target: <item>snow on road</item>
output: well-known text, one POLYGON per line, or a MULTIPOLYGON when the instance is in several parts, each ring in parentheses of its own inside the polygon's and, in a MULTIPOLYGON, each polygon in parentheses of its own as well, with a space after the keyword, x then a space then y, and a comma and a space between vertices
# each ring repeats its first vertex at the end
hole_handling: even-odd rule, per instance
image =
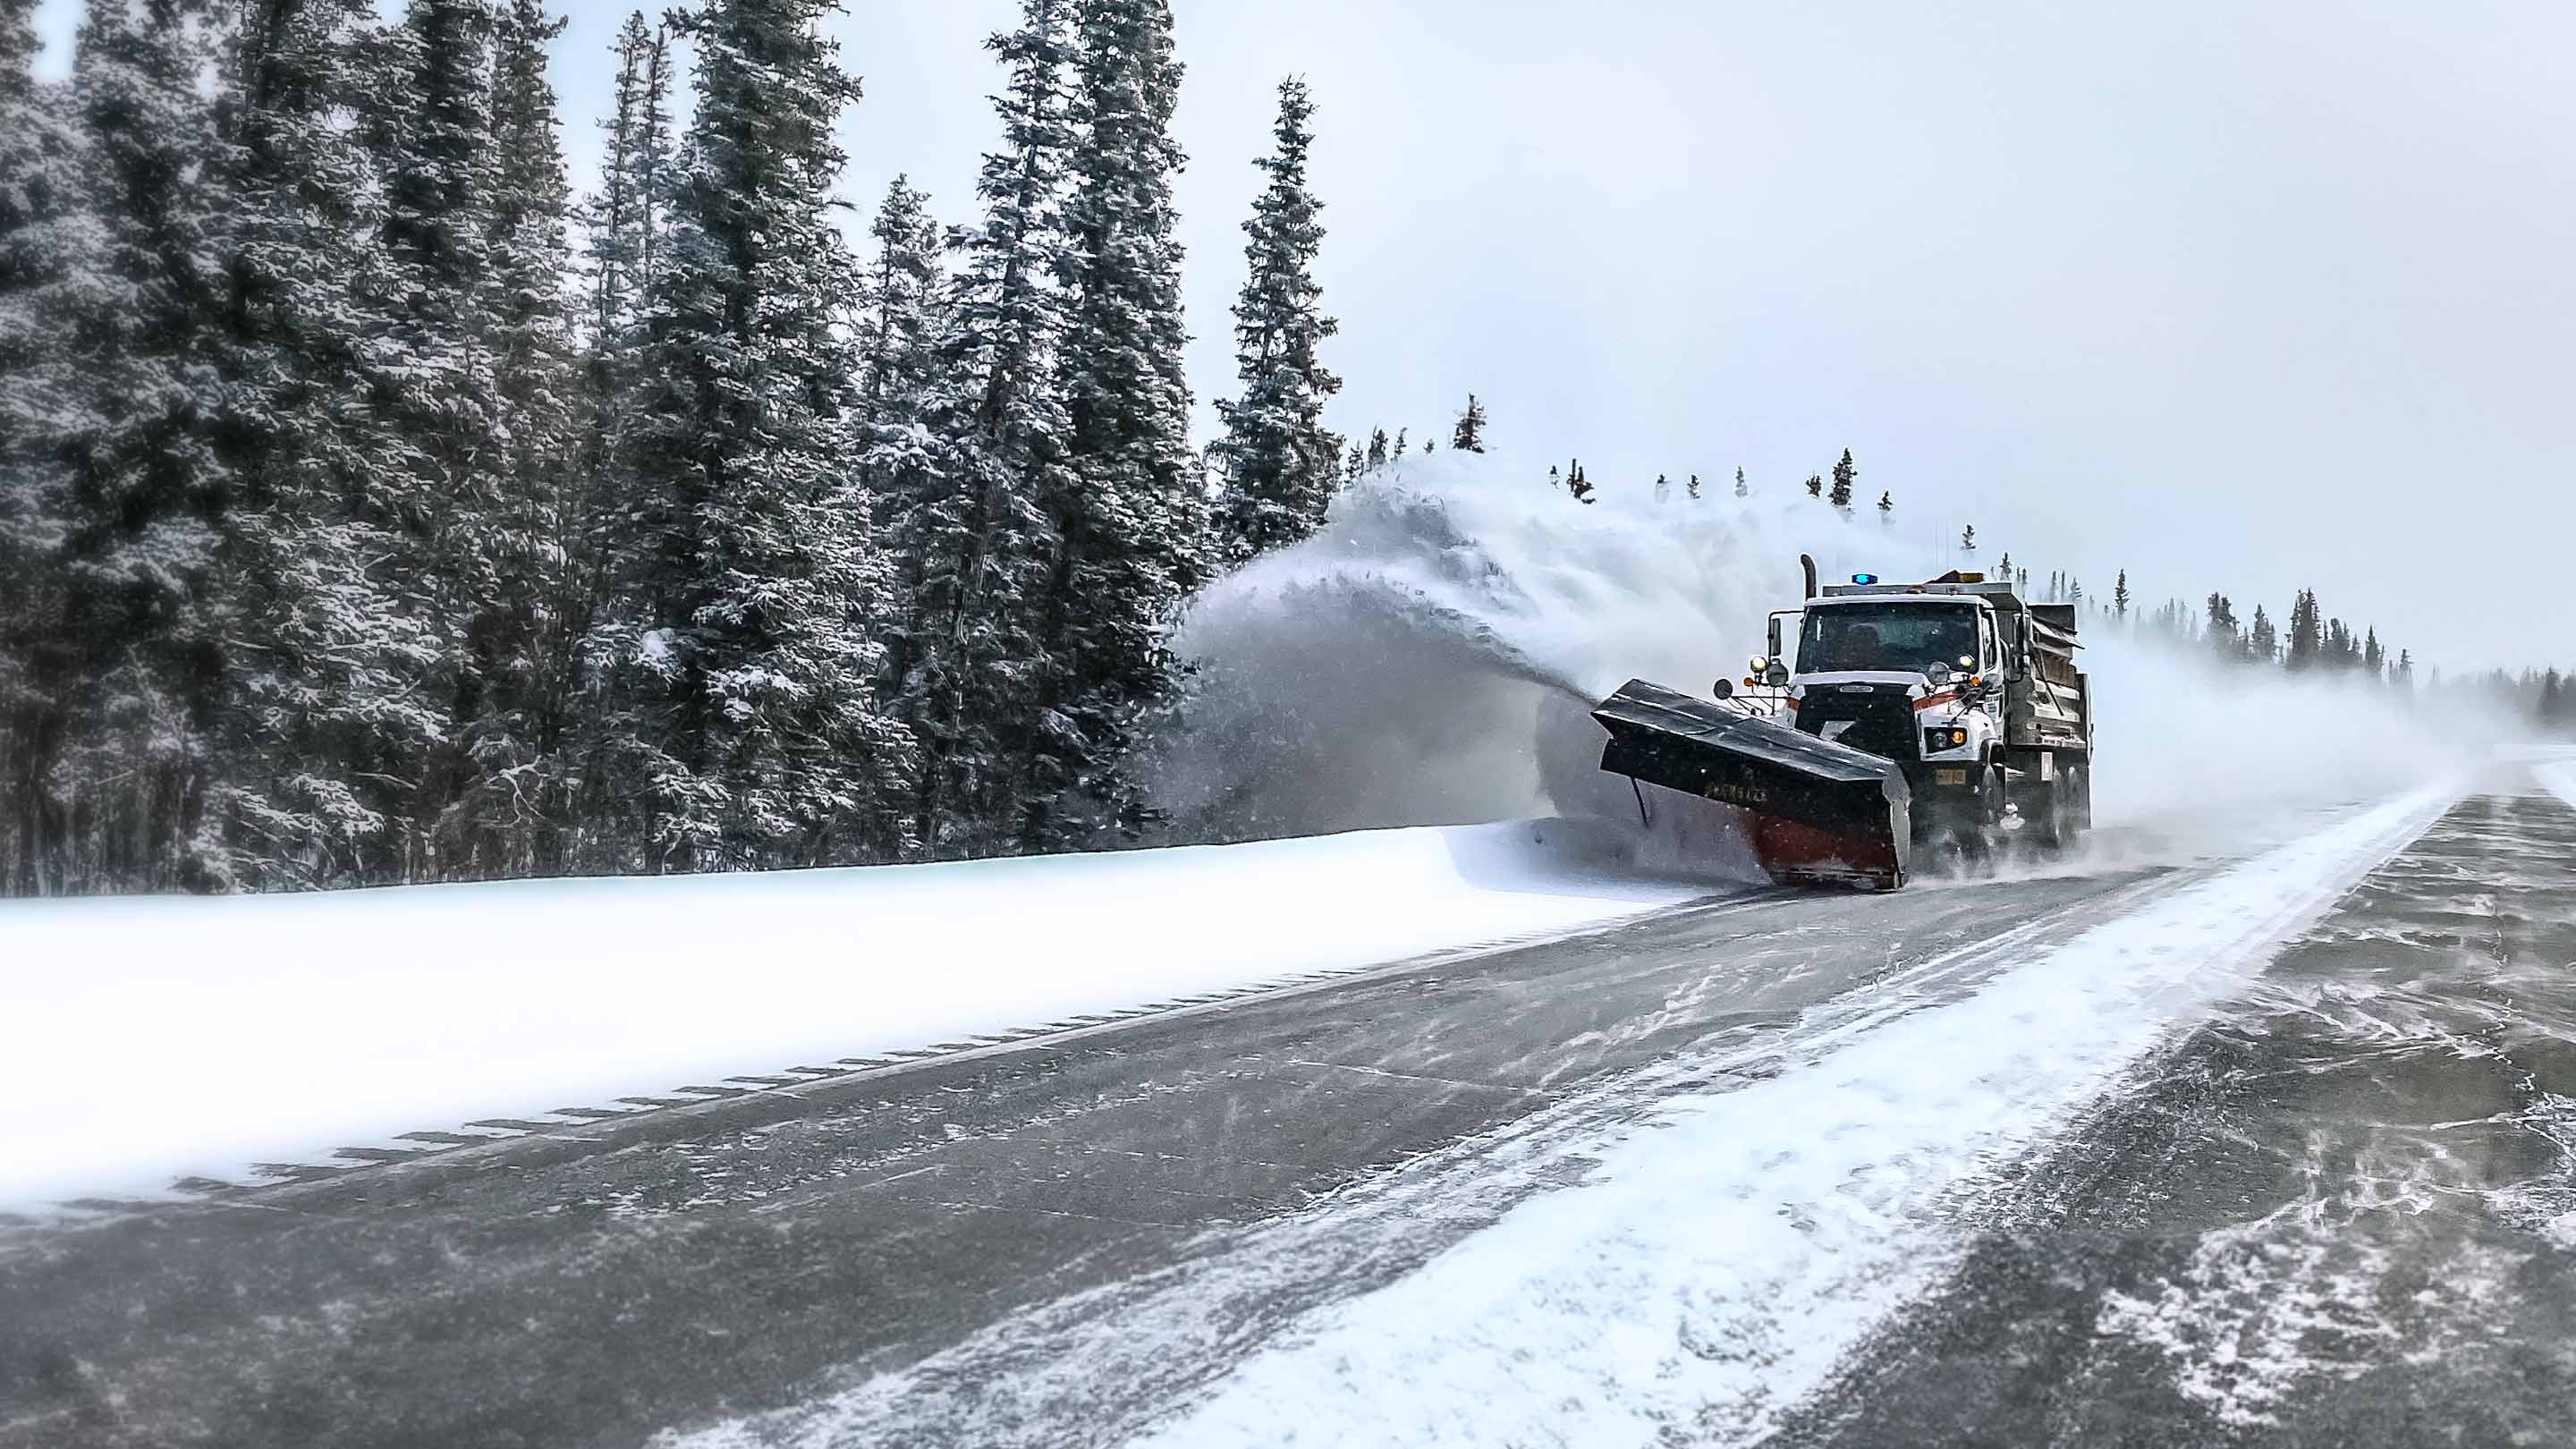
POLYGON ((1407 1278, 1316 1313, 1226 1377, 1148 1442, 1162 1446, 1618 1444, 1758 1440, 1787 1408, 1823 1384, 1845 1350, 1944 1271, 1952 1242, 1940 1220, 1974 1193, 1981 1172, 2027 1157, 2174 1029, 2240 984, 2365 873, 2427 829, 2454 797, 2441 790, 2377 806, 2090 930, 1951 1004, 1907 1015, 1757 1086, 1667 1101, 1651 1129, 1602 1142, 1582 1186, 1530 1199, 1407 1278))
POLYGON ((0 1207, 161 1189, 185 1174, 232 1180, 256 1161, 312 1161, 334 1149, 487 1118, 543 1116, 552 1109, 945 1042, 1313 972, 1366 965, 1483 942, 1563 932, 1694 897, 1708 887, 1628 870, 1629 835, 1608 822, 1549 821, 1092 855, 748 875, 419 887, 288 897, 23 902, 0 905, 0 973, 10 1004, 0 1041, 0 1207))
POLYGON ((2576 758, 2545 763, 2538 763, 2533 766, 2534 775, 2544 787, 2576 809, 2576 758))

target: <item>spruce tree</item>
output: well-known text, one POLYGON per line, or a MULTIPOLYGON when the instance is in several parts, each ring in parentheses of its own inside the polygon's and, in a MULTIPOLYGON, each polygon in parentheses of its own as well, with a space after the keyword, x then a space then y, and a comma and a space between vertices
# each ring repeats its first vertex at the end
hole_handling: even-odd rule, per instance
POLYGON ((1371 470, 1384 466, 1390 458, 1390 441, 1383 428, 1372 429, 1366 456, 1366 467, 1371 470))
POLYGON ((1969 524, 1964 527, 1960 542, 1960 548, 1963 553, 1974 554, 1977 548, 1976 537, 1976 531, 1973 524, 1969 524))
POLYGON ((2285 664, 2290 671, 2305 672, 2319 666, 2323 638, 2317 598, 2313 590, 2300 590, 2295 597, 2290 622, 2285 664))
POLYGON ((1655 501, 1659 506, 1669 499, 1670 485, 1668 475, 1659 473, 1655 479, 1653 496, 1655 501))
POLYGON ((1822 474, 1809 476, 1805 483, 1806 490, 1809 496, 1818 499, 1824 498, 1825 480, 1822 474))
POLYGON ((901 812, 911 779, 912 739, 875 704, 890 578, 854 468, 856 356, 841 324, 861 301, 862 279, 834 224, 830 184, 843 165, 833 125, 860 90, 821 31, 830 0, 711 0, 678 18, 698 54, 695 113, 670 199, 670 245, 651 294, 654 333, 637 451, 638 475, 655 499, 641 631, 628 664, 654 754, 648 863, 663 869, 758 867, 890 859, 908 844, 901 812))
POLYGON ((1393 456, 1399 460, 1409 452, 1409 429, 1400 427, 1397 432, 1393 444, 1393 456))
POLYGON ((2229 598, 2223 594, 2213 592, 2207 599, 2206 628, 2205 639, 2212 651, 2222 659, 2236 661, 2246 657, 2246 646, 2229 598))
POLYGON ((1454 449, 1482 454, 1485 450, 1483 444, 1484 431, 1487 424, 1487 412, 1479 400, 1472 392, 1468 398, 1467 406, 1458 419, 1453 435, 1452 445, 1454 449))
POLYGON ((1877 506, 1878 511, 1883 523, 1892 525, 1893 504, 1892 499, 1892 492, 1883 491, 1877 506))
MULTIPOLYGON (((2121 569, 2116 577, 2113 601, 2113 610, 2115 618, 2125 621, 2130 611, 2132 596, 2127 580, 2125 569, 2121 569)), ((2259 604, 2256 617, 2258 624, 2268 631, 2269 627, 2259 604)))
POLYGON ((1686 486, 1686 500, 1697 503, 1702 497, 1702 485, 1700 476, 1694 473, 1689 476, 1686 486))
POLYGON ((2375 626, 2367 630, 2360 658, 2361 667, 2376 681, 2384 676, 2386 661, 2385 651, 2376 634, 2375 626))
POLYGON ((1009 845, 1023 814, 1029 741, 1041 726, 1032 685, 1038 647, 1027 603, 1047 587, 1054 524, 1044 502, 1048 473, 1059 466, 1070 423, 1047 369, 1065 327, 1064 301, 1052 284, 1065 249, 1056 202, 1070 143, 1065 74, 1071 55, 1071 0, 1025 0, 1020 26, 987 42, 1009 76, 995 103, 1003 134, 1001 147, 985 157, 978 185, 984 217, 959 235, 960 259, 949 289, 947 334, 937 359, 941 385, 927 413, 938 484, 907 499, 892 522, 891 547, 921 574, 908 626, 897 646, 898 710, 920 740, 924 760, 912 818, 923 847, 938 855, 980 855, 1009 845))
POLYGON ((2255 610, 2248 635, 2248 657, 2255 662, 2270 664, 2277 662, 2279 643, 2276 626, 2262 605, 2258 604, 2255 610))
MULTIPOLYGON (((1064 466, 1046 475, 1055 546, 1038 611, 1038 727, 1023 739, 1019 845, 1028 849, 1058 848, 1110 823, 1131 833, 1146 823, 1146 808, 1125 762, 1141 718, 1174 698, 1181 670, 1166 638, 1182 604, 1214 571, 1204 474, 1188 435, 1191 406, 1172 182, 1186 160, 1170 131, 1183 72, 1173 53, 1169 0, 1081 0, 1074 76, 1075 143, 1069 153, 1062 266, 1067 318, 1056 370, 1068 417, 1064 466)), ((1338 446, 1324 443, 1309 466, 1326 473, 1338 446)))
POLYGON ((87 151, 66 85, 35 80, 34 0, 0 0, 0 168, 0 824, 0 890, 23 895, 64 888, 67 808, 55 770, 69 739, 73 658, 63 629, 71 581, 60 544, 73 507, 76 373, 63 341, 81 313, 67 280, 105 245, 84 197, 87 151))
POLYGON ((1832 483, 1828 501, 1836 508, 1848 512, 1852 506, 1856 471, 1852 454, 1847 447, 1832 471, 1832 483))
MULTIPOLYGON (((1240 396, 1216 403, 1225 430, 1211 451, 1225 484, 1221 527, 1229 556, 1236 562, 1304 538, 1322 525, 1334 490, 1333 463, 1342 443, 1322 422, 1324 404, 1342 385, 1320 362, 1320 344, 1337 333, 1339 324, 1320 310, 1321 290, 1312 273, 1325 234, 1308 178, 1314 106, 1304 80, 1282 81, 1273 152, 1253 162, 1266 181, 1246 223, 1248 275, 1234 312, 1240 396)), ((1355 449, 1344 473, 1355 479, 1361 466, 1355 449)), ((1382 436, 1373 461, 1383 461, 1382 436)))
POLYGON ((1734 486, 1734 495, 1739 499, 1749 498, 1750 490, 1744 468, 1740 467, 1735 471, 1734 486))
MULTIPOLYGON (((30 558, 33 590, 45 600, 49 638, 19 699, 33 714, 15 760, 30 815, 20 823, 26 858, 62 886, 146 889, 220 884, 220 869, 204 832, 213 735, 224 698, 222 611, 216 594, 219 536, 233 481, 215 444, 222 400, 213 369, 223 284, 217 262, 228 222, 213 113, 200 87, 203 43, 216 14, 206 5, 92 6, 78 31, 67 103, 81 142, 81 251, 60 257, 62 271, 11 299, 13 313, 79 346, 8 389, 35 384, 34 435, 7 444, 39 455, 33 476, 16 484, 46 516, 30 558)), ((52 209, 52 199, 29 196, 0 204, 22 214, 52 209)))

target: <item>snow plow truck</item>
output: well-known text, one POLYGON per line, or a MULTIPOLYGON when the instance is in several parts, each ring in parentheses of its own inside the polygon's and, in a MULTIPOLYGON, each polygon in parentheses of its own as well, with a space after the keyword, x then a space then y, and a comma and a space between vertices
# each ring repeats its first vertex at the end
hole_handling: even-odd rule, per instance
POLYGON ((1919 585, 1888 583, 1866 573, 1820 589, 1813 559, 1801 557, 1807 592, 1802 608, 1772 613, 1767 647, 1741 685, 1720 678, 1707 700, 1634 679, 1592 711, 1609 735, 1601 768, 1643 785, 1650 784, 1739 808, 1750 816, 1754 851, 1775 881, 1897 889, 1920 864, 1942 859, 1983 860, 2008 843, 2063 848, 2090 827, 2094 725, 2088 681, 2077 665, 2077 605, 2025 601, 2010 582, 1958 570, 1919 585), (1795 663, 1785 649, 1795 621, 1795 663))

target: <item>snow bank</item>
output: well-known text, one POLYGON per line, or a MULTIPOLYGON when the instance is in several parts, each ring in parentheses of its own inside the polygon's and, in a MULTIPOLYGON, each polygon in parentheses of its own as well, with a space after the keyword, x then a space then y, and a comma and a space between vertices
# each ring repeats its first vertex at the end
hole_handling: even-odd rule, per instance
POLYGON ((2541 785, 2570 806, 2576 809, 2576 759, 2534 764, 2533 772, 2541 785))
POLYGON ((1705 887, 1634 871, 1632 833, 1604 822, 1545 822, 1035 859, 752 875, 440 886, 288 897, 0 903, 0 961, 10 1008, 0 1028, 0 1206, 160 1188, 188 1173, 228 1180, 258 1161, 291 1161, 488 1117, 512 1117, 965 1038, 1326 969, 1355 967, 1478 942, 1569 930, 1689 898, 1705 887))

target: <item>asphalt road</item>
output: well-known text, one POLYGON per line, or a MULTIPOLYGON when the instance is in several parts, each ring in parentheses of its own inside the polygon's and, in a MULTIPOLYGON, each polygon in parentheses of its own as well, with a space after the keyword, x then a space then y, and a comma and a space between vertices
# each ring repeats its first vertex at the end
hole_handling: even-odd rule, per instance
MULTIPOLYGON (((2177 888, 2193 871, 2145 868, 1919 888, 1894 897, 1780 894, 1674 910, 1612 930, 1461 961, 1400 967, 1160 1018, 91 1222, 0 1232, 0 1446, 635 1446, 732 1422, 725 1443, 1118 1444, 1313 1308, 1398 1280, 1568 1174, 1536 1136, 1650 1111, 1660 1096, 1764 1079, 1810 1040, 1865 1028, 1902 982, 1907 1010, 1965 996, 2030 953, 2177 888)), ((1812 1445, 2315 1442, 2408 1445, 2442 1422, 2476 1426, 2463 1443, 2570 1443, 2572 1252, 2549 1247, 2549 1224, 2575 1206, 2576 1001, 2563 978, 2576 953, 2575 812, 2541 797, 2477 796, 2378 873, 2264 977, 2250 1012, 2191 1034, 1981 1221, 1962 1269, 1871 1338, 1789 1431, 1812 1445)))

